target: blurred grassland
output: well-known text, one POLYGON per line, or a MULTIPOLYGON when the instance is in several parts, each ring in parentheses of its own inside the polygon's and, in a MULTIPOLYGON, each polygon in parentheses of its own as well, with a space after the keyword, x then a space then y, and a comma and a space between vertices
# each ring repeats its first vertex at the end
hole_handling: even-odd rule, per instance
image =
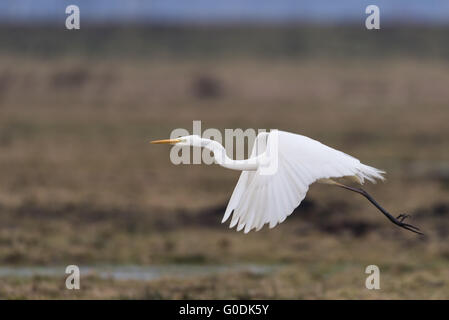
MULTIPOLYGON (((78 297, 116 298, 449 298, 447 270, 449 265, 449 160, 449 61, 448 30, 412 27, 369 32, 347 27, 324 28, 312 26, 224 28, 84 28, 79 32, 57 31, 50 28, 1 28, 0 69, 0 261, 1 265, 131 264, 178 263, 286 263, 286 269, 266 277, 243 274, 208 276, 198 279, 167 279, 140 284, 91 278, 91 284, 78 297), (421 238, 394 227, 364 199, 328 186, 312 185, 306 201, 282 225, 243 236, 219 222, 239 174, 214 165, 173 166, 169 160, 169 147, 148 145, 148 141, 168 137, 174 128, 192 129, 192 120, 202 120, 203 128, 275 128, 307 135, 359 158, 362 162, 388 171, 387 182, 365 187, 392 213, 408 212, 428 236, 421 238), (382 269, 382 291, 373 294, 364 288, 364 267, 375 263, 382 269)), ((59 289, 62 282, 38 278, 28 279, 0 279, 0 297, 75 298, 59 289)))

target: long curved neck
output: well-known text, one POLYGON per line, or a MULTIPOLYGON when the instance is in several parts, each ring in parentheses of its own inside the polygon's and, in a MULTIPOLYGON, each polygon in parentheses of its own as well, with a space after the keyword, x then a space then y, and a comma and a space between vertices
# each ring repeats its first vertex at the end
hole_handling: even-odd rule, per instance
POLYGON ((252 171, 257 170, 258 166, 258 157, 254 158, 251 158, 243 160, 234 160, 228 157, 224 148, 221 144, 213 140, 207 139, 202 139, 202 146, 207 149, 213 152, 214 158, 217 163, 222 166, 229 169, 244 171, 252 171))

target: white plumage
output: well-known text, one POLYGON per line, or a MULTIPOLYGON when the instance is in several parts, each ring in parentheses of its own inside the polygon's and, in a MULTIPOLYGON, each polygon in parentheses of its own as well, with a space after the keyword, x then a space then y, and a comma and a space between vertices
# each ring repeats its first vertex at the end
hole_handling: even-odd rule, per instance
MULTIPOLYGON (((243 171, 234 190, 228 205, 222 223, 232 216, 230 224, 231 229, 236 226, 238 231, 242 230, 246 233, 253 229, 259 230, 267 223, 271 228, 284 221, 302 201, 305 197, 310 185, 318 180, 323 179, 351 176, 356 176, 361 184, 366 179, 374 183, 376 179, 383 179, 383 171, 363 164, 357 159, 340 151, 336 150, 308 137, 278 130, 277 172, 271 175, 262 175, 260 166, 256 171, 243 171)), ((272 161, 276 154, 269 152, 270 145, 269 141, 274 137, 274 132, 259 134, 253 148, 252 158, 256 156, 266 156, 266 161, 272 161), (257 145, 265 146, 265 150, 261 148, 256 148, 257 145)))
MULTIPOLYGON (((363 164, 357 159, 340 151, 336 150, 308 137, 282 131, 275 130, 268 133, 262 133, 258 135, 253 147, 251 158, 244 160, 233 160, 227 157, 226 152, 222 145, 215 141, 194 135, 172 139, 160 140, 151 142, 158 144, 166 143, 186 146, 203 147, 213 152, 215 161, 222 166, 231 169, 242 171, 240 177, 231 197, 223 218, 222 223, 231 218, 230 228, 237 226, 238 231, 242 230, 246 233, 253 229, 260 230, 266 223, 271 228, 284 221, 302 201, 305 197, 310 185, 319 180, 343 177, 355 177, 359 183, 363 183, 365 179, 373 182, 377 179, 383 179, 383 171, 363 164), (271 166, 277 169, 269 174, 265 171, 271 166)), ((390 214, 389 219, 398 225, 410 226, 393 220, 390 214)), ((367 195, 364 190, 352 190, 367 195)))

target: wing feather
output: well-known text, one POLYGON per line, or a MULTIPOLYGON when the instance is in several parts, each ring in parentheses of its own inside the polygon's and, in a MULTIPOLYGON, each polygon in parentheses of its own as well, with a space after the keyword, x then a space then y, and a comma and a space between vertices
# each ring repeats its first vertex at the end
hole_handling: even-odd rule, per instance
POLYGON ((267 159, 269 164, 277 159, 277 170, 271 175, 263 174, 261 167, 255 171, 243 171, 233 192, 223 218, 222 223, 232 216, 230 228, 237 226, 238 231, 242 230, 246 233, 253 229, 260 230, 266 223, 271 228, 284 221, 302 201, 305 197, 310 185, 319 179, 349 176, 355 176, 362 184, 365 179, 373 182, 377 179, 383 179, 383 171, 363 164, 357 159, 342 152, 329 147, 317 141, 304 136, 281 131, 273 131, 268 134, 264 133, 258 135, 252 151, 251 157, 262 155, 267 159), (272 143, 275 138, 277 142, 277 150, 273 150, 272 143), (265 148, 256 148, 262 144, 265 148))

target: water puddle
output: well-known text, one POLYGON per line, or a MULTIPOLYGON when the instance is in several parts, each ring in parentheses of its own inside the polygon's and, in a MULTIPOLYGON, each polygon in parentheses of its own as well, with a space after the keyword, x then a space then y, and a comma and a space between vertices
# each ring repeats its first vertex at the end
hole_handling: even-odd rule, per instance
MULTIPOLYGON (((104 279, 125 280, 154 280, 166 277, 174 277, 181 278, 198 276, 213 275, 222 273, 239 272, 247 272, 257 275, 262 275, 270 273, 278 269, 278 265, 243 264, 237 265, 207 265, 173 264, 167 265, 135 266, 115 266, 111 265, 91 266, 80 266, 80 270, 81 276, 85 276, 94 275, 104 279)), ((65 267, 60 267, 51 266, 39 267, 0 267, 0 277, 14 277, 18 278, 39 276, 54 277, 66 276, 65 271, 65 267)))

